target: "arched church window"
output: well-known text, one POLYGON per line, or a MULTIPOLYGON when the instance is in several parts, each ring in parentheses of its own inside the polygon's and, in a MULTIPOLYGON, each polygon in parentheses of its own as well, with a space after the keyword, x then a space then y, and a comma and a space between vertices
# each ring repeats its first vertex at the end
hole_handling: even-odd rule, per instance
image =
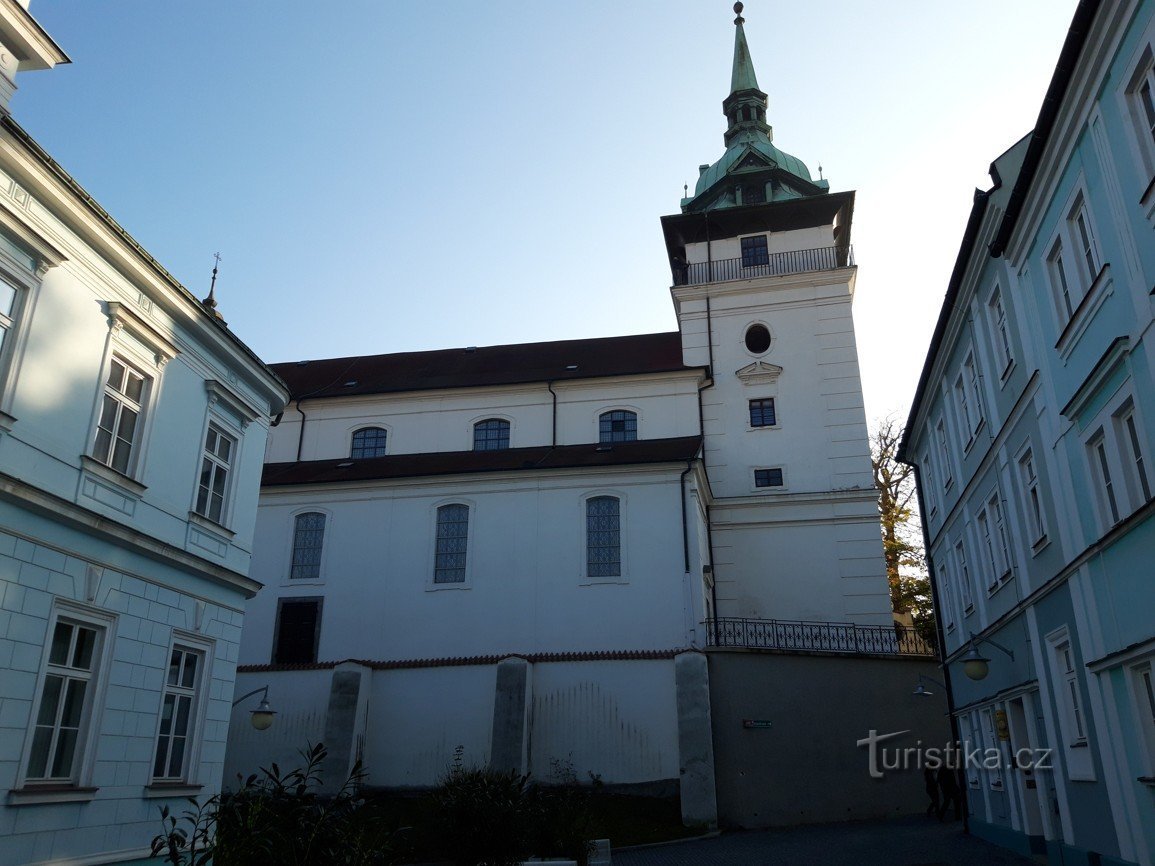
POLYGON ((351 458, 359 459, 385 456, 386 452, 387 431, 379 427, 365 427, 354 432, 352 438, 351 458))
POLYGON ((502 450, 510 448, 510 422, 504 419, 492 418, 477 422, 474 426, 474 435, 473 450, 502 450))
POLYGON ((599 419, 599 442, 604 443, 635 441, 637 437, 637 414, 627 410, 614 410, 602 414, 599 419))

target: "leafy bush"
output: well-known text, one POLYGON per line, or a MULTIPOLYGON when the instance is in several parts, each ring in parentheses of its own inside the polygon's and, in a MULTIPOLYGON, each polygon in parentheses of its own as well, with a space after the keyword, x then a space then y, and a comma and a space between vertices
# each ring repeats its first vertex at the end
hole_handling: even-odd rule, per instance
POLYGON ((528 857, 529 843, 528 827, 531 817, 527 795, 527 777, 518 774, 464 766, 462 762, 462 746, 455 749, 455 760, 431 795, 436 810, 435 829, 442 841, 445 853, 459 866, 510 866, 528 857))
POLYGON ((301 753, 306 765, 283 773, 275 763, 244 779, 238 792, 218 794, 201 805, 194 797, 188 800, 196 808, 185 812, 180 820, 170 814, 167 806, 161 808, 163 832, 152 840, 152 853, 175 866, 248 866, 261 862, 301 866, 330 863, 336 866, 381 866, 395 862, 397 836, 379 810, 368 806, 356 791, 365 776, 358 762, 336 795, 324 798, 317 793, 321 783, 320 767, 327 754, 322 743, 301 753))

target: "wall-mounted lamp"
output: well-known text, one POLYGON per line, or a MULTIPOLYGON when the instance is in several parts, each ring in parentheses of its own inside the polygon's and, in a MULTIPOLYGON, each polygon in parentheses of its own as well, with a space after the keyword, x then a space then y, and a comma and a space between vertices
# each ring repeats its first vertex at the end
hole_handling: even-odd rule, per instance
POLYGON ((990 659, 982 655, 978 649, 978 643, 986 643, 994 646, 1006 654, 1013 660, 1014 652, 990 638, 979 638, 972 632, 970 636, 970 647, 967 653, 961 657, 964 672, 970 680, 979 681, 985 679, 989 672, 989 665, 990 659))
POLYGON ((251 711, 251 723, 254 729, 261 731, 267 730, 272 725, 276 711, 272 710, 267 697, 268 686, 266 685, 248 693, 233 701, 232 706, 236 706, 244 700, 262 692, 262 698, 257 708, 251 711))
POLYGON ((926 697, 933 696, 934 693, 926 689, 924 685, 924 681, 937 686, 945 691, 946 687, 945 684, 933 678, 920 674, 916 687, 912 694, 915 696, 926 697))

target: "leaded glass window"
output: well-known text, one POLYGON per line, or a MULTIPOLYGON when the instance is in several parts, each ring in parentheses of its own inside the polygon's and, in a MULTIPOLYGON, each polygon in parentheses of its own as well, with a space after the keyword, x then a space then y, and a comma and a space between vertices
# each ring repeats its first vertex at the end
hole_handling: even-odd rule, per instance
POLYGON ((473 449, 478 451, 491 450, 502 450, 510 448, 510 423, 502 419, 493 418, 477 422, 474 426, 474 434, 473 449))
POLYGON ((599 421, 599 442, 607 443, 633 441, 637 440, 637 413, 625 410, 615 410, 601 414, 599 421))
POLYGON ((291 572, 291 579, 319 580, 320 570, 326 520, 326 514, 318 512, 309 512, 296 515, 294 530, 291 572))
POLYGON ((466 577, 469 507, 463 504, 456 503, 440 506, 437 510, 434 583, 440 584, 453 583, 465 583, 466 577))
POLYGON ((769 264, 768 247, 768 239, 766 235, 759 235, 751 237, 741 238, 742 267, 751 267, 769 264))
POLYGON ((586 504, 587 520, 587 576, 592 577, 621 577, 621 546, 620 501, 617 497, 607 496, 598 496, 588 499, 586 504))
POLYGON ((387 431, 379 427, 366 427, 353 432, 352 440, 351 459, 359 459, 386 456, 386 449, 387 431))

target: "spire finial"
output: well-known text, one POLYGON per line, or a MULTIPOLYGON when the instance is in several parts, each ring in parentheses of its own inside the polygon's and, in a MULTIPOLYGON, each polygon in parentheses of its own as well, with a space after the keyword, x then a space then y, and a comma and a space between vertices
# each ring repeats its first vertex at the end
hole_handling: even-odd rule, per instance
POLYGON ((744 23, 744 19, 741 14, 744 7, 742 2, 735 2, 733 9, 737 16, 734 21, 735 25, 740 25, 744 23))
POLYGON ((217 279, 219 264, 222 259, 218 251, 214 255, 214 269, 213 267, 210 287, 210 291, 207 297, 202 300, 202 305, 212 316, 223 321, 223 317, 217 309, 217 303, 215 299, 215 284, 217 279))

